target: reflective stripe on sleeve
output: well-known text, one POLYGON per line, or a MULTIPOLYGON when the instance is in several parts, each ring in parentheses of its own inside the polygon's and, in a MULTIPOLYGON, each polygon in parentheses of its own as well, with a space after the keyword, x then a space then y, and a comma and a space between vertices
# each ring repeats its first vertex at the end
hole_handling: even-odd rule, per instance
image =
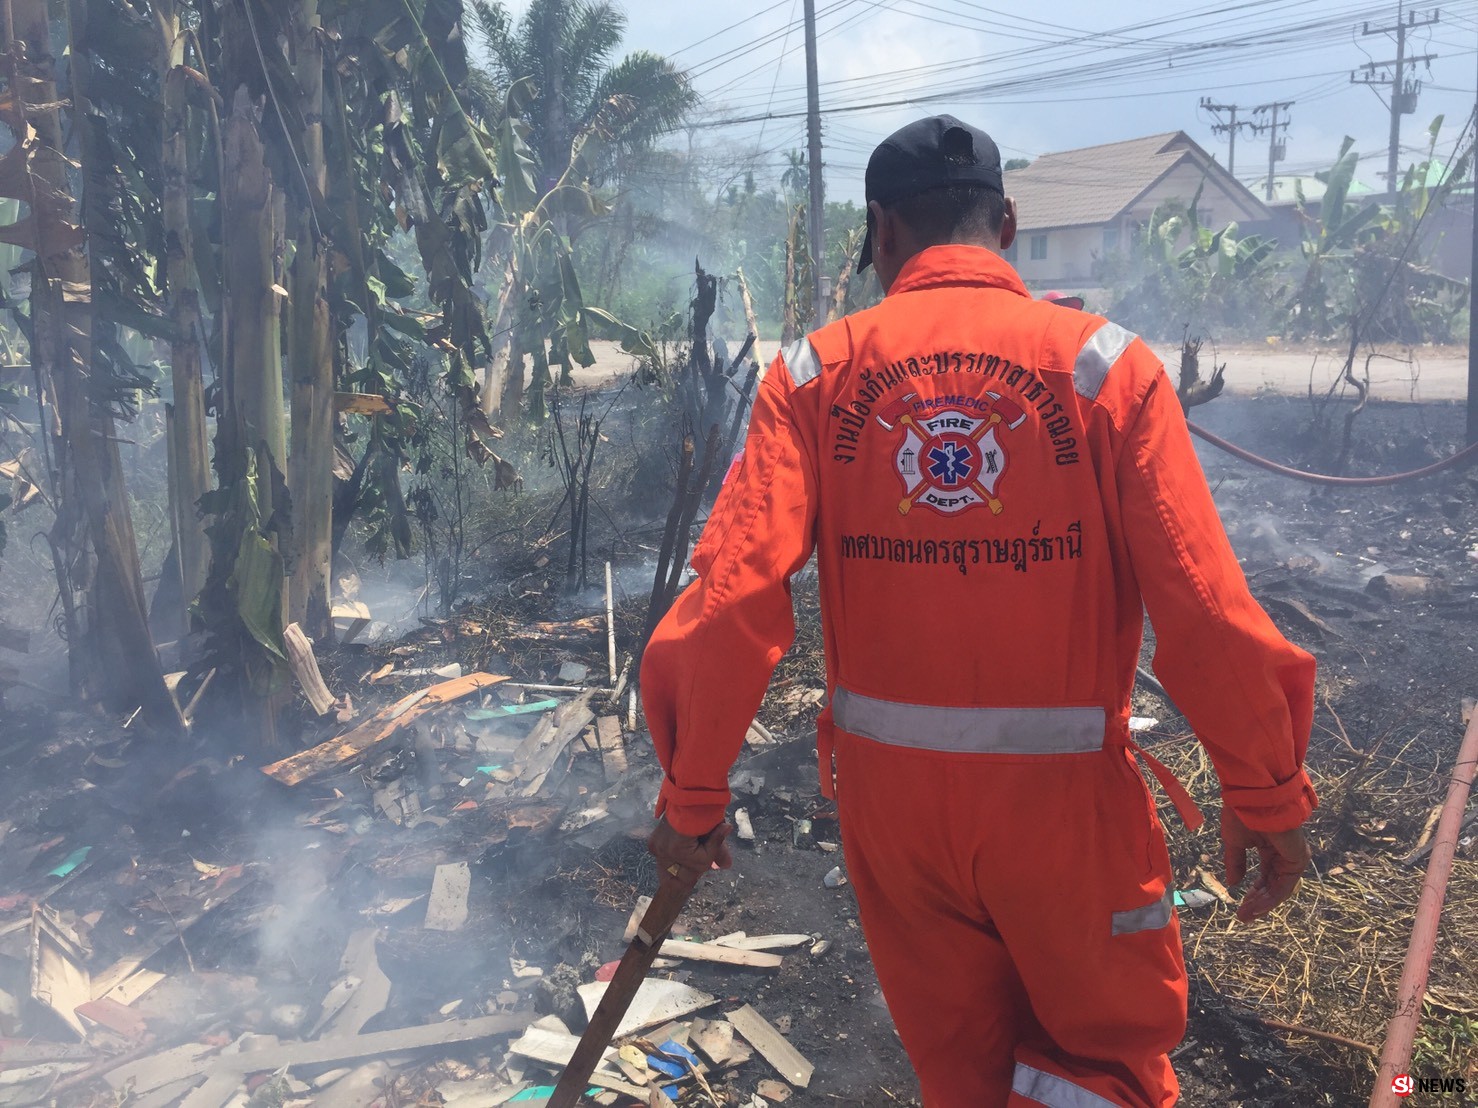
POLYGON ((1162 928, 1168 925, 1172 918, 1174 899, 1174 889, 1168 886, 1163 896, 1156 901, 1141 908, 1112 913, 1112 935, 1117 936, 1162 928))
POLYGON ((1013 1075, 1012 1093, 1050 1108, 1116 1108, 1115 1103, 1100 1096, 1066 1079, 1018 1062, 1013 1075))
POLYGON ((821 370, 820 362, 808 337, 802 337, 790 345, 783 353, 782 357, 791 377, 793 384, 798 387, 818 377, 821 370))
POLYGON ((1085 399, 1092 400, 1096 398, 1109 371, 1138 336, 1111 322, 1106 322, 1088 340, 1079 353, 1074 366, 1074 379, 1075 391, 1085 399))
POLYGON ((911 704, 868 697, 837 687, 832 708, 835 725, 846 732, 886 744, 933 751, 1014 754, 1053 754, 1094 752, 1104 748, 1106 713, 1099 707, 994 708, 957 708, 911 704))

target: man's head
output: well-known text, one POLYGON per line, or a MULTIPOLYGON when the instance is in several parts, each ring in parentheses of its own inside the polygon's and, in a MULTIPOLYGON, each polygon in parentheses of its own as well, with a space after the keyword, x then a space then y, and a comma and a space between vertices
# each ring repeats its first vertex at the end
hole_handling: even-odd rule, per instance
POLYGON ((885 291, 890 287, 905 262, 921 250, 934 245, 961 243, 998 248, 1009 247, 1015 236, 1015 203, 1004 196, 999 148, 987 134, 950 116, 937 116, 917 121, 894 133, 876 148, 868 163, 865 180, 868 228, 858 263, 858 272, 872 264, 885 291))

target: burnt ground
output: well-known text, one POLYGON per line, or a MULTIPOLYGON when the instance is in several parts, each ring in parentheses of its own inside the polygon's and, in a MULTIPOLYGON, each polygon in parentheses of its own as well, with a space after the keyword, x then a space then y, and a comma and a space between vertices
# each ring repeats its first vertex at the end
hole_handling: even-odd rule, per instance
MULTIPOLYGON (((88 1026, 89 1061, 186 1041, 221 1045, 247 1032, 307 1037, 338 977, 347 934, 375 927, 390 996, 364 1032, 499 1011, 558 1014, 577 1033, 583 1017, 569 991, 622 952, 621 931, 636 895, 655 883, 642 843, 658 774, 644 737, 626 736, 630 768, 619 776, 578 741, 534 797, 497 796, 476 768, 490 759, 473 745, 485 732, 460 715, 415 754, 374 762, 379 784, 358 769, 288 790, 267 779, 224 717, 178 745, 28 688, 12 689, 0 725, 0 994, 0 1035, 67 1044, 77 1039, 56 1016, 25 1000, 31 904, 44 902, 80 938, 95 976, 131 956, 167 978, 133 1003, 146 1030, 88 1026), (473 867, 468 922, 459 932, 425 930, 426 896, 436 865, 466 860, 473 867), (373 789, 398 776, 413 783, 429 820, 399 827, 374 808, 373 789), (92 849, 68 876, 49 877, 84 845, 92 849), (572 815, 598 805, 607 815, 582 829, 572 815), (510 957, 543 969, 543 977, 516 977, 510 957)), ((1137 694, 1136 709, 1160 721, 1144 740, 1183 777, 1208 813, 1211 830, 1190 836, 1163 806, 1180 887, 1212 892, 1210 904, 1181 911, 1193 986, 1190 1031, 1175 1057, 1187 1106, 1359 1104, 1368 1098, 1374 1060, 1359 1044, 1379 1047, 1422 878, 1404 862, 1442 796, 1460 735, 1460 698, 1478 693, 1478 472, 1454 473, 1384 490, 1322 490, 1202 454, 1252 589, 1286 633, 1320 659, 1320 705, 1308 764, 1324 801, 1312 824, 1316 866, 1293 905, 1262 924, 1239 926, 1219 899, 1214 787, 1181 719, 1151 693, 1137 694), (1267 1026, 1265 1019, 1345 1038, 1353 1046, 1267 1026)), ((822 877, 841 861, 833 809, 820 796, 810 728, 822 683, 813 578, 797 583, 800 635, 758 717, 779 742, 746 746, 736 770, 750 774, 735 801, 752 815, 756 842, 736 845, 735 869, 703 882, 674 933, 708 941, 730 932, 811 934, 827 948, 788 951, 778 971, 684 963, 659 971, 718 997, 718 1013, 752 1003, 816 1065, 815 1078, 787 1104, 916 1104, 918 1095, 861 941, 850 887, 826 888, 822 877)), ((530 543, 554 502, 533 495, 504 505, 501 537, 480 552, 498 582, 479 599, 399 640, 343 649, 321 660, 331 689, 351 690, 361 714, 434 678, 371 686, 363 679, 386 665, 426 667, 452 662, 529 681, 552 681, 561 662, 579 659, 604 681, 604 627, 571 622, 599 610, 595 593, 563 601, 545 559, 561 545, 530 543)), ((1478 1080, 1478 990, 1472 976, 1478 873, 1469 836, 1458 856, 1413 1073, 1478 1080)), ((1462 414, 1456 406, 1373 405, 1356 422, 1352 473, 1390 472, 1426 464, 1459 444, 1462 414)), ((1223 398, 1193 414, 1211 428, 1283 462, 1327 468, 1339 437, 1312 425, 1306 401, 1223 398)), ((359 1103, 436 1104, 438 1082, 505 1072, 504 1039, 444 1050, 441 1063, 405 1057, 359 1103)), ((652 533, 637 526, 611 536, 623 585, 617 623, 623 649, 640 631, 652 533)), ((117 1097, 69 1069, 0 1088, 0 1103, 116 1104, 117 1097)), ((758 1057, 712 1082, 740 1105, 774 1072, 758 1057)), ((333 734, 332 723, 305 722, 304 746, 333 734)), ((626 713, 597 695, 597 715, 626 713)))

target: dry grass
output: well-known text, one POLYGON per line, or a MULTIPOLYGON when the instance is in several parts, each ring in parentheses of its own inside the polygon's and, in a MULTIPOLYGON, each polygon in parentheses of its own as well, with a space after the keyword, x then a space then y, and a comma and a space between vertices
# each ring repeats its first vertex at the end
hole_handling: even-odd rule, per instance
MULTIPOLYGON (((1375 742, 1367 753, 1354 747, 1327 698, 1307 763, 1322 804, 1309 825, 1316 852, 1314 868, 1292 901, 1267 919, 1243 925, 1225 903, 1180 913, 1187 960, 1231 1007, 1265 1020, 1306 1028, 1380 1049, 1391 1013, 1425 873, 1425 861, 1410 867, 1402 860, 1419 844, 1431 810, 1444 796, 1448 779, 1429 764, 1450 764, 1456 742, 1419 733, 1394 751, 1392 742, 1375 742)), ((1473 1018, 1478 1011, 1471 966, 1478 929, 1478 863, 1460 856, 1454 867, 1429 980, 1427 1012, 1412 1069, 1417 1074, 1478 1076, 1478 1049, 1473 1018)), ((1176 773, 1208 815, 1208 828, 1192 835, 1165 804, 1162 810, 1180 887, 1209 886, 1198 870, 1222 873, 1215 809, 1220 806, 1214 774, 1203 748, 1186 731, 1151 734, 1144 745, 1176 773)), ((1349 1046, 1278 1030, 1291 1041, 1318 1050, 1325 1061, 1349 1073, 1353 1087, 1369 1088, 1376 1055, 1349 1046)))

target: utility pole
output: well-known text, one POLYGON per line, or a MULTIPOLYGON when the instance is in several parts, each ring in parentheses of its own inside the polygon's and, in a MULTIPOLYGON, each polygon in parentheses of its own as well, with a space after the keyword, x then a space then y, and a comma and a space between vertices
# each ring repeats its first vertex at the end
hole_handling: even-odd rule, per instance
POLYGON ((1246 110, 1237 105, 1213 103, 1209 97, 1203 97, 1200 102, 1200 107, 1216 115, 1216 119, 1211 128, 1214 134, 1228 134, 1229 140, 1228 173, 1235 178, 1235 147, 1238 131, 1244 128, 1255 130, 1255 125, 1251 121, 1237 119, 1238 112, 1246 110), (1229 122, 1222 122, 1219 115, 1223 112, 1229 112, 1229 122))
MULTIPOLYGON (((1473 219, 1471 243, 1472 247, 1470 267, 1470 335, 1469 339, 1466 430, 1468 446, 1478 444, 1478 345, 1475 340, 1473 319, 1478 319, 1478 173, 1474 173, 1474 182, 1470 190, 1473 219)), ((1474 112, 1478 112, 1477 104, 1474 112)))
POLYGON ((1252 129, 1256 134, 1269 133, 1269 147, 1268 172, 1265 189, 1265 199, 1270 202, 1274 199, 1274 179, 1276 163, 1284 159, 1286 152, 1286 141, 1279 137, 1280 128, 1285 134, 1291 120, 1285 118, 1280 121, 1279 116, 1280 111, 1287 112, 1295 102, 1289 101, 1260 105, 1253 109, 1254 114, 1271 113, 1270 122, 1253 125, 1252 129))
POLYGON ((809 175, 808 234, 812 258, 814 326, 819 327, 825 324, 827 315, 825 234, 824 229, 824 184, 822 174, 821 137, 815 11, 815 0, 804 0, 805 48, 808 111, 807 118, 809 175))
POLYGON ((1419 21, 1415 12, 1404 13, 1403 4, 1398 2, 1398 16, 1394 26, 1372 28, 1368 22, 1362 25, 1362 37, 1382 34, 1396 36, 1396 57, 1388 61, 1367 63, 1357 71, 1352 71, 1350 79, 1352 84, 1363 84, 1374 89, 1380 86, 1390 86, 1389 106, 1390 120, 1387 179, 1388 192, 1394 196, 1399 187, 1400 121, 1401 115, 1414 113, 1421 88, 1420 79, 1407 79, 1406 68, 1432 61, 1438 55, 1428 54, 1411 57, 1406 55, 1407 38, 1411 31, 1440 22, 1440 13, 1435 10, 1419 21))

